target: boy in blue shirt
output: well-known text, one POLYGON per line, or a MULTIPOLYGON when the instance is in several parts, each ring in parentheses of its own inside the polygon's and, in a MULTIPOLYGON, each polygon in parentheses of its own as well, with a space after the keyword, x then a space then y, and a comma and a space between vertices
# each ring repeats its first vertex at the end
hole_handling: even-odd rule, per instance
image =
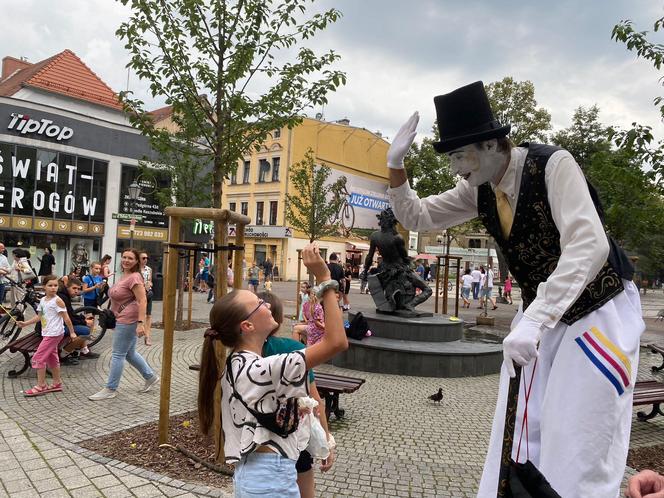
POLYGON ((82 293, 85 306, 97 307, 98 303, 98 298, 104 286, 106 285, 102 276, 101 275, 101 264, 98 262, 93 262, 90 268, 90 274, 84 276, 82 280, 83 282, 83 288, 82 293))

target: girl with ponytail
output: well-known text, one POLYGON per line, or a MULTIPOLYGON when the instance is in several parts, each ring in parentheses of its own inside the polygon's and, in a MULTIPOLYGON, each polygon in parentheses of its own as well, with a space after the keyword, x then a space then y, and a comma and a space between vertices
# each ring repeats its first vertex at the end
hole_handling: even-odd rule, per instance
POLYGON ((234 481, 236 496, 266 496, 299 497, 295 464, 301 451, 306 448, 309 438, 308 426, 298 424, 297 398, 309 395, 308 370, 327 361, 348 347, 341 314, 328 267, 320 255, 317 246, 314 242, 303 249, 302 254, 304 264, 316 278, 323 291, 321 298, 325 305, 326 333, 320 342, 303 350, 263 357, 262 352, 265 341, 278 325, 272 315, 269 304, 250 291, 236 290, 218 300, 210 311, 210 327, 205 334, 201 363, 198 402, 200 424, 204 433, 209 433, 214 423, 214 393, 217 380, 221 378, 221 409, 226 463, 235 465, 234 481), (223 366, 218 363, 214 347, 220 343, 232 350, 223 366))

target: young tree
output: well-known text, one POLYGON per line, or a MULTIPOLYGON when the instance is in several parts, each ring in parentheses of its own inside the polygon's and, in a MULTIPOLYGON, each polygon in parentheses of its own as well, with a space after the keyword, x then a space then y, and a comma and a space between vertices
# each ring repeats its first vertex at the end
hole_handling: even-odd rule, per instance
MULTIPOLYGON (((155 191, 156 200, 162 208, 169 206, 186 206, 211 207, 210 189, 212 174, 212 166, 206 153, 201 148, 192 145, 196 140, 186 138, 186 130, 181 130, 167 135, 160 134, 151 138, 151 146, 157 153, 156 158, 151 161, 141 161, 140 166, 142 175, 153 180, 158 185, 157 177, 167 176, 169 180, 168 185, 155 191), (178 144, 178 148, 171 147, 171 143, 178 144)), ((178 265, 178 282, 175 325, 178 330, 183 328, 183 316, 185 277, 188 260, 182 256, 187 254, 182 250, 178 265)), ((182 221, 180 232, 180 239, 184 240, 187 219, 182 221)))
POLYGON ((327 183, 332 170, 326 165, 316 165, 312 150, 310 147, 305 154, 305 159, 289 167, 289 178, 295 194, 286 194, 286 219, 292 227, 305 233, 311 242, 315 241, 327 236, 339 235, 338 216, 346 200, 346 177, 342 176, 332 183, 327 183))
MULTIPOLYGON (((340 12, 334 9, 308 16, 307 6, 312 0, 175 0, 119 0, 125 5, 130 4, 133 14, 116 32, 132 56, 128 65, 141 79, 149 82, 151 96, 165 97, 167 104, 173 106, 173 122, 183 131, 190 147, 202 147, 213 166, 212 181, 212 207, 220 208, 223 179, 237 168, 238 162, 252 147, 263 142, 273 130, 295 125, 306 108, 327 103, 327 94, 345 83, 345 74, 328 68, 340 57, 332 50, 320 56, 302 44, 340 17, 340 12)), ((143 102, 126 93, 121 96, 132 123, 149 137, 157 137, 172 150, 181 149, 182 143, 154 125, 151 115, 145 111, 143 102)))
POLYGON ((551 115, 546 109, 537 107, 534 85, 531 81, 516 82, 512 77, 508 76, 499 81, 491 83, 486 87, 488 97, 496 119, 503 124, 511 124, 510 138, 517 145, 526 141, 536 141, 542 143, 547 143, 547 131, 551 129, 551 115))

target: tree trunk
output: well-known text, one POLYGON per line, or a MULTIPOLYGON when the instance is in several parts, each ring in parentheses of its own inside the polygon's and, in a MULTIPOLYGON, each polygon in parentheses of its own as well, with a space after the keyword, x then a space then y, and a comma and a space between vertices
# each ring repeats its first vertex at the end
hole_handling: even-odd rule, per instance
MULTIPOLYGON (((176 330, 182 330, 183 326, 183 314, 184 292, 184 277, 185 273, 182 266, 183 258, 180 250, 177 250, 178 262, 178 272, 176 276, 176 282, 178 282, 177 295, 176 313, 175 326, 176 330)), ((185 232, 184 223, 180 228, 180 235, 179 240, 184 242, 185 232)))
POLYGON ((184 295, 185 273, 183 270, 183 258, 179 250, 178 252, 178 267, 177 282, 178 280, 177 298, 176 313, 175 326, 176 330, 182 330, 183 326, 183 317, 184 295))

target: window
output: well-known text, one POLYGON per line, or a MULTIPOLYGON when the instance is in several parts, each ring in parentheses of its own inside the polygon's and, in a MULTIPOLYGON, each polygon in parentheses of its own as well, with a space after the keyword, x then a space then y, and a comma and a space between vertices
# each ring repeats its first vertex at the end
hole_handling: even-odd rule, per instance
POLYGON ((229 205, 229 210, 235 212, 236 210, 236 202, 230 202, 229 205))
POLYGON ((249 183, 250 173, 250 161, 245 161, 244 164, 243 177, 243 181, 244 185, 249 183))
POLYGON ((281 135, 281 129, 275 129, 273 133, 273 139, 279 139, 281 135))
POLYGON ((481 239, 476 239, 472 238, 468 240, 468 247, 471 248, 482 248, 481 239))
POLYGON ((259 200, 256 204, 256 225, 263 225, 263 220, 264 202, 259 200))
POLYGON ((277 212, 278 202, 276 201, 270 201, 269 210, 269 225, 277 225, 277 212))
POLYGON ((272 181, 274 182, 278 182, 279 180, 280 157, 275 157, 273 158, 272 159, 272 181))
POLYGON ((262 244, 255 244, 254 249, 255 254, 254 259, 254 260, 258 266, 262 265, 266 258, 266 245, 262 244))
POLYGON ((270 164, 267 160, 263 159, 259 159, 259 170, 258 183, 263 183, 266 181, 266 177, 268 176, 270 168, 270 164))
POLYGON ((230 179, 230 183, 233 184, 237 184, 237 168, 231 172, 230 179))
POLYGON ((241 214, 247 216, 248 216, 248 202, 241 202, 241 214))

